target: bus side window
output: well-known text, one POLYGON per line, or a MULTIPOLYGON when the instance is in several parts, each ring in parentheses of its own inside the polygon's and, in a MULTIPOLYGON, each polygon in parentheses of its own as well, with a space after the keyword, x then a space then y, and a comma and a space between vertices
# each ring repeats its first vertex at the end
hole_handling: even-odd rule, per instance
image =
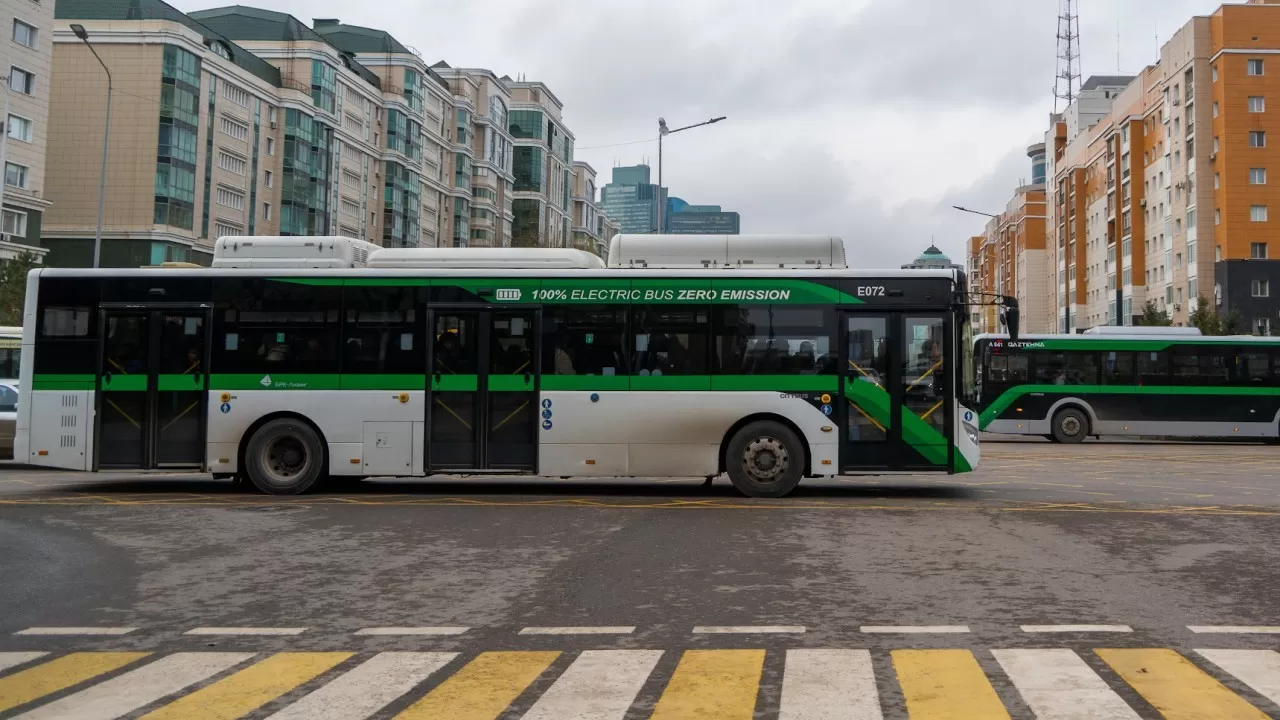
POLYGON ((705 375, 708 371, 707 357, 711 331, 710 306, 637 306, 632 308, 633 358, 632 369, 635 374, 641 376, 689 375, 705 375))
POLYGON ((577 375, 624 376, 628 374, 627 355, 624 345, 627 323, 627 310, 609 307, 549 306, 543 309, 542 374, 547 375, 577 375))
POLYGON ((1137 353, 1138 361, 1138 385, 1143 386, 1169 385, 1170 354, 1166 351, 1153 352, 1146 351, 1137 353))
POLYGON ((1236 377, 1236 384, 1240 385, 1257 386, 1272 384, 1271 374, 1269 370, 1270 357, 1266 352, 1246 351, 1239 354, 1239 362, 1236 377))
POLYGON ((1101 381, 1103 385, 1132 385, 1134 381, 1134 357, 1132 353, 1126 352, 1102 352, 1101 381))

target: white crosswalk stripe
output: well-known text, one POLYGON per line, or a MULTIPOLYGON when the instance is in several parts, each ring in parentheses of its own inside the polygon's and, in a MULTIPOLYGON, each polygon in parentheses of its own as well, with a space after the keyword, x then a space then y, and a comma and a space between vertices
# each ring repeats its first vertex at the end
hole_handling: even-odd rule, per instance
POLYGON ((23 720, 110 720, 124 716, 144 706, 181 691, 251 658, 253 653, 182 652, 167 656, 136 669, 19 716, 23 720))
POLYGON ((458 653, 446 652, 383 652, 335 679, 293 704, 271 716, 271 720, 355 720, 368 717, 411 690, 454 659, 458 653))
POLYGON ((35 660, 46 655, 48 653, 40 652, 0 652, 0 671, 35 660))
POLYGON ((1140 716, 1131 709, 1117 693, 1071 649, 1012 649, 991 651, 994 656, 1039 720, 1139 720, 1140 716))
POLYGON ((787 651, 783 681, 779 720, 881 720, 882 716, 869 650, 796 649, 787 651))
POLYGON ((1195 651, 1235 677, 1263 696, 1280 706, 1280 653, 1270 650, 1211 650, 1205 649, 1195 651))
POLYGON ((584 651, 523 717, 524 720, 622 720, 663 653, 657 650, 615 650, 611 651, 584 651))

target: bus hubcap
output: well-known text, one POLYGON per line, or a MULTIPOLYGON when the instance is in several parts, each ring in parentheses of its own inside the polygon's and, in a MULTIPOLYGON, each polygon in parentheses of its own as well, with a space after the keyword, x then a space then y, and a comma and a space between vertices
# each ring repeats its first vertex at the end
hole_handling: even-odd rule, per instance
POLYGON ((280 479, 288 479, 300 473, 307 464, 307 453, 301 442, 296 438, 284 437, 276 440, 270 444, 267 450, 267 461, 266 465, 272 475, 280 479))
POLYGON ((1082 429, 1079 419, 1073 416, 1067 416, 1061 422, 1061 427, 1062 431, 1065 435, 1074 437, 1080 433, 1082 429))
POLYGON ((749 444, 745 450, 743 460, 745 468, 750 475, 759 481, 768 482, 774 481, 781 475, 785 473, 789 465, 789 456, 785 446, 773 438, 763 437, 756 439, 749 444))

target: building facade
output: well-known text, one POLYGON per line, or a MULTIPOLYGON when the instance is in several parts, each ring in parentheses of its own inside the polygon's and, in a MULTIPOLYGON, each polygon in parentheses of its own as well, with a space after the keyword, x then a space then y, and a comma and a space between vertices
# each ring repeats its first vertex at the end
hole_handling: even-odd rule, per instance
POLYGON ((667 200, 667 190, 651 182, 651 169, 646 163, 634 166, 625 166, 612 168, 612 180, 601 189, 601 205, 605 212, 619 223, 622 232, 628 234, 642 234, 658 232, 659 203, 667 200))
POLYGON ((509 130, 514 143, 513 156, 514 187, 512 245, 520 247, 569 247, 571 238, 574 137, 566 128, 562 119, 563 104, 542 82, 514 81, 504 78, 511 87, 512 95, 509 130))
POLYGON ((677 197, 669 197, 667 204, 667 209, 663 219, 664 232, 670 234, 740 234, 740 216, 738 212, 724 211, 720 205, 692 205, 677 197))
MULTIPOLYGON (((0 138, 0 165, 4 172, 0 218, 0 260, 24 254, 43 256, 45 251, 40 245, 43 218, 51 203, 45 193, 50 94, 52 83, 52 72, 54 13, 52 3, 40 3, 29 0, 0 0, 0 20, 11 37, 0 45, 0 67, 8 68, 9 78, 5 91, 4 136, 0 138)), ((101 82, 99 92, 105 96, 105 82, 101 82)))
POLYGON ((571 246, 602 256, 606 256, 608 240, 612 237, 605 238, 602 234, 601 214, 597 203, 596 172, 592 166, 583 161, 574 161, 572 165, 573 179, 571 198, 573 205, 571 230, 572 234, 571 246))

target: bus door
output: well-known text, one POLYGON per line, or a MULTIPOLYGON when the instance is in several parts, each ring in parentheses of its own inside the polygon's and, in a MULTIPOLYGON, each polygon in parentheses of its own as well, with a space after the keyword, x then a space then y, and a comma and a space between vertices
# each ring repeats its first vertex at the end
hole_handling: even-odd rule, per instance
POLYGON ((429 364, 427 422, 428 430, 427 467, 433 472, 532 472, 536 470, 538 421, 537 382, 539 361, 537 311, 528 309, 487 308, 483 309, 433 309, 429 316, 432 345, 429 364))
POLYGON ((842 399, 837 416, 841 424, 841 468, 845 473, 873 469, 905 470, 918 469, 946 469, 950 456, 950 392, 945 358, 947 354, 945 313, 929 314, 845 311, 841 325, 842 360, 840 388, 842 399))
POLYGON ((153 309, 145 308, 104 309, 101 313, 101 357, 97 376, 96 467, 102 469, 200 468, 205 465, 208 309, 153 309))

